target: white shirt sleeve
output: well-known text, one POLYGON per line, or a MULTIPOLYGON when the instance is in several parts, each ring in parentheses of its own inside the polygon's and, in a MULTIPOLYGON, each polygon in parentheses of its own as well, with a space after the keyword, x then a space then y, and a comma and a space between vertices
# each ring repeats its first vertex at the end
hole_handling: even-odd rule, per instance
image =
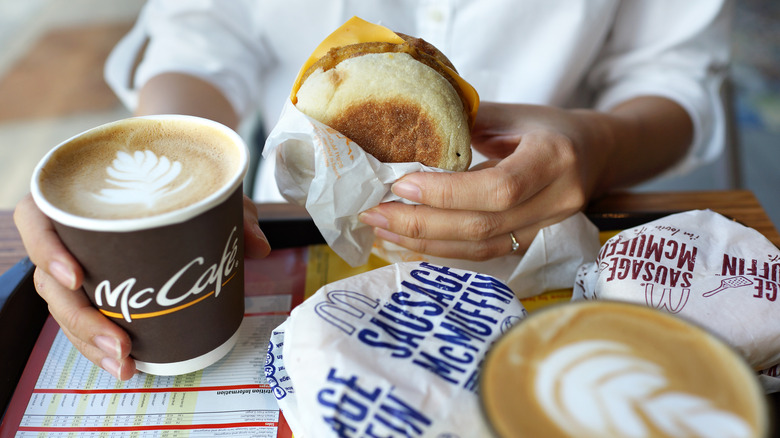
POLYGON ((214 85, 225 95, 239 115, 243 117, 251 112, 256 105, 264 67, 272 60, 272 53, 265 45, 259 29, 252 21, 254 17, 246 12, 252 10, 243 0, 233 0, 224 2, 151 0, 144 7, 134 27, 113 50, 106 63, 105 79, 122 101, 129 109, 135 109, 138 103, 138 92, 146 81, 159 74, 171 72, 184 73, 198 77, 214 85), (133 68, 136 60, 143 56, 137 70, 133 68))
POLYGON ((598 91, 595 103, 596 109, 607 110, 634 97, 649 95, 666 97, 680 104, 690 114, 694 127, 694 140, 686 157, 666 172, 666 176, 685 173, 703 164, 711 162, 721 154, 725 139, 725 123, 724 108, 720 92, 728 70, 730 24, 733 7, 731 0, 644 0, 621 1, 610 36, 587 78, 588 87, 598 91))

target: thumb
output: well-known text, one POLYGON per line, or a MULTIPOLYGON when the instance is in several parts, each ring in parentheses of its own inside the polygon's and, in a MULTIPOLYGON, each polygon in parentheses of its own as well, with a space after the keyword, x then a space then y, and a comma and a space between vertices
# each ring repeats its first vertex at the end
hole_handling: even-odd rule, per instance
POLYGON ((244 226, 245 258, 259 259, 267 256, 271 249, 267 239, 265 235, 259 226, 257 208, 251 199, 244 195, 243 203, 244 207, 244 215, 243 220, 244 226))

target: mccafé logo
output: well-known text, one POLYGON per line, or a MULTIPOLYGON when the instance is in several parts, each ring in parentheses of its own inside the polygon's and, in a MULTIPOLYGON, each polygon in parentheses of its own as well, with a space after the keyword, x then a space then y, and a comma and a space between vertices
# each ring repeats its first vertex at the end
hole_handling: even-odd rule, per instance
POLYGON ((237 227, 234 227, 227 240, 220 262, 206 268, 188 291, 175 297, 168 296, 173 289, 182 290, 181 286, 175 288, 183 275, 187 272, 201 267, 204 263, 204 257, 195 258, 180 269, 158 290, 149 287, 134 292, 136 278, 129 278, 112 289, 109 280, 100 281, 95 290, 95 301, 98 306, 103 307, 104 297, 108 307, 119 308, 121 313, 99 309, 103 314, 115 318, 124 318, 128 323, 135 319, 150 318, 172 313, 193 305, 211 296, 218 297, 222 288, 237 274, 236 270, 239 265, 237 227), (142 313, 136 312, 153 302, 164 309, 153 312, 142 313), (205 295, 199 296, 210 289, 205 295))

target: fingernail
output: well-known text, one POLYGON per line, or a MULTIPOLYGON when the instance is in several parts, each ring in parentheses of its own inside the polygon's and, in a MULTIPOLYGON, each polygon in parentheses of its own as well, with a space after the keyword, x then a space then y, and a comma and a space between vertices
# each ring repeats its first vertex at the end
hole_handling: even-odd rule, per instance
POLYGON ((421 202, 422 198, 421 193, 421 189, 416 185, 410 182, 401 181, 394 184, 392 188, 393 193, 403 198, 416 202, 421 202))
POLYGON ((119 343, 119 341, 114 338, 107 336, 95 336, 93 341, 98 348, 105 353, 110 357, 116 359, 120 358, 121 349, 119 343))
POLYGON ((100 364, 103 369, 108 372, 113 376, 118 379, 120 379, 120 371, 121 367, 119 362, 111 357, 106 357, 101 360, 100 364))
POLYGON ((62 263, 58 261, 52 261, 49 266, 49 271, 54 277, 58 282, 72 290, 76 288, 76 279, 75 274, 62 263))
POLYGON ((381 228, 385 229, 389 227, 389 223, 386 217, 377 212, 371 211, 364 211, 359 216, 359 220, 363 223, 370 226, 381 228))
POLYGON ((375 236, 387 241, 394 243, 400 243, 400 237, 398 234, 379 228, 375 228, 375 236))

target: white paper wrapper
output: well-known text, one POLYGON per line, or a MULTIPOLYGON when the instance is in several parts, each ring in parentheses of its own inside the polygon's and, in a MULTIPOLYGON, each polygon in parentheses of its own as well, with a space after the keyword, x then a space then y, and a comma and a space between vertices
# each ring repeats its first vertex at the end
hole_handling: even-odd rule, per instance
POLYGON ((374 239, 372 228, 359 222, 356 216, 361 212, 377 205, 381 202, 401 200, 390 191, 391 184, 405 174, 422 171, 446 171, 425 166, 419 163, 381 163, 350 140, 333 129, 302 113, 288 100, 283 109, 278 122, 267 138, 263 153, 264 158, 276 160, 276 181, 281 194, 289 201, 300 205, 304 205, 330 247, 350 265, 359 266, 367 262, 374 239))
POLYGON ((373 249, 377 255, 392 263, 415 260, 419 260, 488 274, 501 279, 514 291, 518 298, 525 298, 541 294, 546 291, 572 287, 578 268, 584 264, 594 260, 600 246, 597 229, 584 214, 578 213, 561 222, 540 230, 523 256, 510 255, 482 262, 441 258, 416 253, 388 242, 383 241, 373 249))
POLYGON ((327 285, 292 311, 291 317, 273 333, 266 372, 287 421, 297 438, 337 436, 432 436, 489 437, 488 429, 481 417, 477 388, 478 368, 490 345, 506 330, 526 316, 525 310, 509 288, 492 277, 467 271, 422 263, 395 264, 327 285))
MULTIPOLYGON (((573 299, 610 299, 637 302, 669 312, 691 320, 719 336, 732 346, 758 371, 780 363, 780 305, 780 250, 758 232, 709 210, 697 210, 672 215, 622 232, 612 238, 601 248, 596 262, 583 265, 577 274, 573 299)), ((771 388, 774 377, 768 372, 761 377, 767 388, 771 388)))
MULTIPOLYGON (((417 163, 382 163, 363 151, 359 146, 334 130, 302 113, 288 100, 284 107, 277 124, 269 135, 263 152, 265 159, 276 159, 276 181, 281 194, 291 202, 305 206, 329 246, 350 265, 359 266, 365 264, 374 246, 373 228, 358 222, 358 214, 383 202, 394 201, 408 202, 392 194, 390 187, 401 176, 415 172, 447 172, 417 163)), ((562 222, 541 230, 524 257, 512 255, 483 262, 438 258, 422 255, 385 242, 375 249, 377 255, 391 263, 413 260, 425 260, 444 265, 493 275, 505 282, 522 298, 536 295, 546 290, 571 287, 578 267, 589 261, 593 261, 599 247, 598 230, 583 214, 577 214, 562 222)))

